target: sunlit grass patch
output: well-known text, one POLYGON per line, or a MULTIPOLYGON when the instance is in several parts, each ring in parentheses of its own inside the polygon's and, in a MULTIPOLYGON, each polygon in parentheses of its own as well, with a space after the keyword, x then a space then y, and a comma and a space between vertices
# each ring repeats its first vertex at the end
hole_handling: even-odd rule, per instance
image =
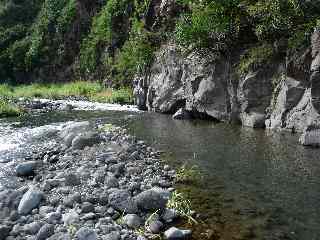
POLYGON ((22 109, 17 106, 14 104, 8 102, 4 100, 0 100, 0 117, 16 117, 22 115, 23 113, 22 109))
POLYGON ((167 204, 167 208, 169 208, 173 209, 182 217, 186 218, 191 225, 193 223, 196 224, 198 223, 194 217, 193 216, 194 212, 192 209, 190 200, 185 197, 181 192, 176 191, 172 193, 172 195, 167 204))
POLYGON ((59 99, 63 99, 69 97, 84 97, 91 101, 95 101, 105 103, 110 103, 129 104, 133 103, 133 97, 132 90, 129 88, 111 89, 113 88, 104 88, 100 83, 96 82, 80 81, 67 83, 59 84, 61 83, 49 84, 43 84, 35 83, 27 85, 23 85, 11 86, 7 84, 0 84, 0 99, 19 98, 28 98, 26 99, 34 98, 59 99))

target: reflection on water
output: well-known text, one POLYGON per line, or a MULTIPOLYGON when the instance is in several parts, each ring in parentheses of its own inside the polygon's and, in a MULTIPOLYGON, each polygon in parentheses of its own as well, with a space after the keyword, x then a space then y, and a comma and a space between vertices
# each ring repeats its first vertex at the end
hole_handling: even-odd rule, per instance
MULTIPOLYGON (((205 176, 205 185, 202 189, 209 195, 216 196, 218 188, 223 192, 224 199, 233 199, 232 204, 225 202, 233 207, 239 215, 254 215, 252 209, 258 209, 258 212, 267 212, 264 216, 268 215, 268 224, 272 224, 274 229, 283 225, 289 228, 290 239, 314 240, 320 238, 320 150, 306 148, 298 144, 297 136, 286 133, 278 133, 239 127, 226 124, 216 124, 204 121, 173 121, 170 116, 148 113, 112 112, 87 112, 53 113, 19 119, 20 124, 14 123, 9 128, 0 125, 0 133, 7 131, 8 135, 22 127, 27 129, 59 122, 89 120, 97 122, 109 122, 127 127, 131 133, 162 150, 168 153, 167 157, 174 164, 189 163, 199 165, 205 176)), ((206 201, 207 205, 213 205, 217 203, 206 201)), ((259 221, 255 216, 254 220, 257 225, 259 221)), ((267 237, 263 239, 280 239, 278 238, 267 237)), ((217 210, 217 205, 211 207, 217 210)))
POLYGON ((225 192, 236 199, 239 203, 248 204, 248 199, 260 209, 274 209, 279 212, 283 211, 290 230, 297 239, 320 239, 320 149, 311 149, 298 145, 297 136, 285 133, 268 132, 224 124, 217 124, 206 122, 173 121, 170 117, 156 114, 146 114, 133 122, 129 126, 134 134, 143 139, 147 139, 156 146, 171 153, 171 159, 181 163, 188 162, 199 165, 206 174, 208 181, 206 188, 210 189, 210 185, 216 185, 210 179, 216 178, 223 184, 225 192))

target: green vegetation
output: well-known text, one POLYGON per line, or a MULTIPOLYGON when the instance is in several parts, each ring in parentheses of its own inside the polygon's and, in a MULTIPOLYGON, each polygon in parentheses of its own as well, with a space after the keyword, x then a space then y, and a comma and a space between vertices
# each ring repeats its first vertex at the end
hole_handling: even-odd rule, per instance
POLYGON ((175 179, 177 183, 183 183, 198 182, 202 177, 201 172, 198 167, 194 165, 192 166, 183 165, 183 166, 178 169, 176 173, 175 179))
POLYGON ((85 97, 93 101, 109 103, 119 103, 123 104, 125 103, 129 104, 133 101, 131 89, 127 88, 116 89, 104 88, 98 83, 92 82, 78 81, 80 82, 74 82, 63 84, 36 84, 12 86, 5 84, 0 84, 0 97, 7 99, 14 98, 38 98, 59 99, 63 99, 70 96, 79 97, 85 97))
POLYGON ((260 46, 249 49, 247 53, 242 55, 240 61, 240 63, 238 67, 238 72, 241 74, 245 73, 250 69, 255 69, 262 66, 262 64, 265 64, 270 63, 274 54, 273 46, 269 44, 265 44, 260 46))
POLYGON ((161 7, 149 0, 110 0, 106 1, 94 0, 88 5, 86 1, 66 0, 0 0, 0 78, 1 82, 17 84, 34 82, 45 83, 52 81, 68 81, 76 79, 87 80, 106 80, 110 87, 129 87, 135 74, 147 72, 154 58, 154 53, 162 43, 173 42, 188 50, 210 50, 216 56, 229 56, 234 53, 245 52, 238 67, 239 71, 243 73, 249 70, 267 62, 274 57, 289 55, 301 50, 310 44, 310 37, 315 27, 319 25, 320 2, 315 0, 308 1, 298 0, 177 0, 172 12, 159 17, 156 9, 161 7))
POLYGON ((190 200, 189 200, 180 192, 176 191, 172 193, 172 195, 167 204, 167 207, 172 209, 176 210, 179 215, 187 219, 190 224, 194 223, 196 224, 198 223, 194 218, 190 200))
POLYGON ((22 115, 23 111, 17 106, 5 100, 0 100, 0 118, 5 117, 16 117, 22 115))

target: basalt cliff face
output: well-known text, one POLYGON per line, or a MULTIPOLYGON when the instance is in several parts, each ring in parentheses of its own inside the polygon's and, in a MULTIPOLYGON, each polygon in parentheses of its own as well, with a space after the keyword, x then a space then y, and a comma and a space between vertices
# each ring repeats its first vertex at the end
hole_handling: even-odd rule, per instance
POLYGON ((316 136, 320 127, 320 29, 313 33, 311 46, 290 59, 280 58, 270 64, 266 64, 245 74, 239 74, 235 66, 239 60, 239 53, 230 54, 230 57, 222 57, 218 59, 205 53, 195 53, 183 54, 178 47, 172 44, 165 45, 157 52, 155 60, 150 69, 145 75, 137 76, 134 82, 135 87, 134 92, 138 106, 142 109, 164 113, 174 113, 182 107, 196 118, 205 116, 226 122, 239 122, 244 126, 304 132, 301 140, 304 145, 317 145, 319 140, 316 136))

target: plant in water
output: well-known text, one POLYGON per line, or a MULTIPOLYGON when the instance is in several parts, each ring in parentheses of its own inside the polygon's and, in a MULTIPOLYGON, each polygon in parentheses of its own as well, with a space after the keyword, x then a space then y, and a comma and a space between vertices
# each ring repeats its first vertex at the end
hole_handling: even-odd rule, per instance
POLYGON ((67 226, 67 230, 70 235, 72 238, 73 239, 78 229, 76 225, 72 224, 70 224, 67 226))
POLYGON ((201 172, 198 166, 195 165, 191 166, 184 165, 178 169, 176 173, 176 177, 175 178, 176 182, 180 183, 197 182, 201 179, 201 172))
POLYGON ((172 193, 172 195, 167 204, 167 208, 170 208, 176 210, 179 215, 187 219, 190 224, 195 224, 199 223, 193 218, 193 215, 194 211, 192 211, 190 199, 189 201, 181 192, 176 191, 172 193))

